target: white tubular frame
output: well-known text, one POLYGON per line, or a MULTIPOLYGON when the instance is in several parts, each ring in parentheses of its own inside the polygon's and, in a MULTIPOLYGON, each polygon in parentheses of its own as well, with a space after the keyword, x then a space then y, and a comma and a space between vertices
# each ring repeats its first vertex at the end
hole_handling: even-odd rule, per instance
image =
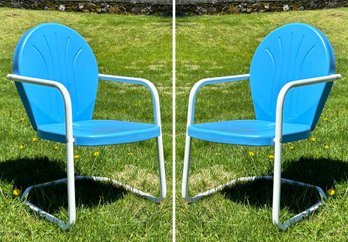
MULTIPOLYGON (((307 209, 301 213, 296 215, 283 223, 281 223, 280 218, 280 205, 281 183, 281 163, 282 137, 283 115, 283 111, 284 103, 286 95, 290 89, 298 87, 316 84, 327 82, 331 82, 337 80, 341 78, 341 74, 334 74, 330 75, 293 81, 288 83, 283 86, 278 95, 276 107, 276 123, 274 143, 275 147, 274 152, 274 177, 273 192, 272 213, 272 217, 273 223, 283 230, 287 229, 291 224, 296 222, 309 215, 317 209, 321 204, 315 205, 307 209)), ((325 192, 322 198, 326 199, 325 192)))
POLYGON ((209 78, 203 79, 199 81, 195 84, 191 90, 189 98, 188 110, 187 127, 188 127, 193 123, 194 119, 194 109, 196 98, 196 96, 199 90, 203 87, 207 85, 222 83, 233 82, 245 80, 249 80, 249 74, 241 74, 243 75, 225 76, 226 77, 209 78))
MULTIPOLYGON (((63 84, 55 81, 12 74, 8 74, 7 77, 9 80, 51 87, 58 89, 61 93, 64 99, 65 113, 66 136, 67 178, 52 181, 28 187, 23 193, 21 198, 24 200, 25 204, 31 208, 35 212, 47 220, 56 224, 63 230, 67 229, 76 222, 76 210, 75 187, 75 179, 80 180, 86 179, 104 182, 110 182, 115 185, 123 187, 125 190, 133 192, 154 202, 158 203, 166 197, 166 189, 164 167, 164 160, 162 140, 162 129, 159 137, 157 137, 158 156, 159 162, 160 184, 160 196, 156 198, 152 195, 109 178, 90 176, 80 176, 74 177, 74 144, 72 122, 72 107, 70 95, 68 91, 63 84), (26 200, 30 192, 34 188, 40 188, 60 184, 62 183, 67 183, 69 220, 67 223, 44 211, 35 205, 26 200)), ((159 108, 159 100, 157 91, 153 84, 146 80, 134 78, 127 78, 127 82, 131 83, 131 80, 134 79, 134 84, 138 84, 143 83, 151 90, 155 109, 155 123, 161 128, 161 124, 159 108)), ((99 78, 111 78, 111 76, 104 75, 100 75, 99 78)), ((117 77, 119 82, 121 77, 117 77)))
POLYGON ((163 149, 162 128, 161 121, 160 108, 159 95, 157 90, 153 83, 146 79, 129 77, 109 75, 103 74, 99 74, 99 79, 102 80, 108 81, 125 83, 142 85, 146 87, 151 92, 152 98, 153 107, 154 115, 154 123, 160 127, 160 135, 156 139, 157 142, 158 158, 159 175, 160 181, 160 196, 154 200, 158 203, 166 197, 166 188, 165 169, 165 165, 163 149))
MULTIPOLYGON (((309 184, 281 178, 281 151, 282 137, 283 111, 284 103, 286 95, 290 89, 297 87, 316 84, 326 82, 331 82, 341 78, 341 74, 332 74, 332 75, 293 81, 283 86, 278 95, 276 110, 276 123, 274 143, 275 147, 274 152, 274 177, 270 176, 264 176, 246 177, 238 178, 229 182, 201 193, 192 197, 189 196, 188 191, 189 170, 192 138, 186 132, 186 138, 184 164, 182 191, 182 196, 187 202, 192 203, 211 194, 224 189, 225 187, 233 185, 239 182, 244 182, 264 179, 273 181, 272 219, 274 224, 284 231, 286 229, 292 224, 306 217, 315 211, 321 205, 326 198, 325 192, 320 187, 309 184), (321 200, 304 211, 287 220, 283 223, 280 222, 280 203, 281 183, 285 183, 295 185, 311 188, 315 188, 318 192, 321 198, 321 200)), ((243 80, 249 79, 249 75, 243 75, 217 78, 203 79, 195 84, 190 93, 188 113, 187 128, 194 122, 194 106, 197 92, 203 85, 243 80)))
POLYGON ((158 92, 156 88, 153 83, 148 80, 141 78, 128 77, 111 75, 103 74, 99 74, 99 79, 102 80, 116 82, 133 84, 142 85, 146 87, 151 92, 153 105, 154 117, 154 122, 161 127, 161 126, 160 105, 158 92))
POLYGON ((186 136, 185 148, 184 163, 183 171, 182 192, 182 196, 186 201, 190 203, 194 202, 198 200, 196 197, 191 198, 188 193, 189 171, 190 164, 191 146, 192 138, 188 134, 188 127, 193 124, 194 118, 194 109, 196 98, 197 93, 203 86, 212 84, 241 81, 249 79, 249 74, 245 74, 241 75, 229 76, 215 78, 211 78, 203 79, 197 82, 190 91, 188 107, 187 121, 186 136))
MULTIPOLYGON (((69 221, 66 223, 45 212, 40 209, 37 212, 42 216, 48 220, 53 222, 63 229, 67 229, 67 228, 75 223, 76 219, 76 211, 75 190, 74 167, 74 156, 73 145, 74 141, 73 137, 72 118, 72 107, 70 95, 68 91, 63 84, 55 81, 37 78, 22 76, 14 74, 8 74, 7 77, 9 80, 45 86, 52 87, 58 89, 62 95, 64 100, 65 112, 66 137, 66 141, 67 173, 67 179, 68 201, 69 221)), ((26 197, 22 195, 23 200, 26 197)))

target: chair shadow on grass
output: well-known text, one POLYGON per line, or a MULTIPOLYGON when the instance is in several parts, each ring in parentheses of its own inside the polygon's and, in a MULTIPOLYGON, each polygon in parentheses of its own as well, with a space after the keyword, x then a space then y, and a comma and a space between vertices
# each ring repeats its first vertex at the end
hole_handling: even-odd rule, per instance
MULTIPOLYGON (((348 175, 348 163, 340 160, 324 159, 318 159, 303 157, 298 160, 293 160, 283 164, 282 178, 285 178, 311 184, 321 187, 325 191, 330 188, 333 188, 336 182, 347 181, 348 175)), ((257 180, 252 182, 239 183, 235 185, 224 188, 221 192, 225 198, 229 199, 237 203, 250 205, 257 208, 272 207, 273 181, 271 180, 257 180)), ((315 188, 309 188, 287 184, 282 184, 281 191, 281 208, 286 208, 289 212, 297 214, 306 209, 320 200, 320 196, 315 188)), ((273 174, 273 167, 269 170, 268 174, 273 174)))
MULTIPOLYGON (((15 187, 19 188, 23 191, 30 186, 38 184, 63 178, 66 178, 65 164, 55 160, 51 160, 46 157, 41 157, 35 159, 25 158, 14 160, 10 160, 0 163, 0 179, 4 182, 13 183, 15 187)), ((76 190, 76 201, 77 207, 95 207, 101 205, 112 203, 120 199, 122 199, 127 192, 124 188, 108 183, 90 180, 76 180, 75 184, 76 190)), ((42 209, 50 213, 57 213, 62 207, 67 208, 67 187, 65 183, 42 188, 36 188, 31 191, 29 195, 28 200, 42 209)), ((77 170, 74 175, 79 175, 77 170)))

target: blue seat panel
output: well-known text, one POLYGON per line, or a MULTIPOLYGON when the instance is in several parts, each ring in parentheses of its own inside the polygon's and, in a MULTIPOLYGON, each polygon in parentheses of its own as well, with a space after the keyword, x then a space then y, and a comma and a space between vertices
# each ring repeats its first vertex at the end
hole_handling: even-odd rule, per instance
MULTIPOLYGON (((188 127, 188 135, 194 138, 214 142, 230 144, 235 144, 253 146, 261 146, 272 145, 274 144, 273 140, 275 135, 275 122, 258 120, 235 120, 231 121, 227 121, 207 123, 194 124, 188 127)), ((288 123, 283 123, 283 143, 309 138, 311 132, 311 128, 309 125, 288 123)))
MULTIPOLYGON (((106 145, 127 143, 145 140, 160 136, 160 130, 159 126, 152 124, 132 122, 109 120, 89 120, 85 121, 81 121, 73 122, 73 136, 75 140, 74 145, 87 146, 106 145)), ((58 123, 54 124, 38 125, 38 137, 49 140, 66 143, 65 132, 65 123, 58 123)))

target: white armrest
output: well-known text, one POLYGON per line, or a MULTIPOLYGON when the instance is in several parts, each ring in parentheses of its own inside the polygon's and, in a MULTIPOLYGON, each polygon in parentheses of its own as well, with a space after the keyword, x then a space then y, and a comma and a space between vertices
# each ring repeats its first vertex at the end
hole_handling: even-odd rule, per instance
POLYGON ((22 82, 27 83, 39 85, 51 87, 58 89, 62 95, 64 100, 65 112, 66 135, 66 139, 68 143, 70 139, 73 143, 73 139, 72 118, 72 107, 70 95, 68 91, 64 85, 58 82, 50 80, 43 79, 24 76, 13 74, 8 74, 7 77, 10 80, 18 82, 22 82))
POLYGON ((276 140, 280 142, 282 141, 282 136, 283 114, 283 110, 285 98, 289 90, 296 87, 311 85, 321 83, 327 82, 331 82, 337 80, 341 78, 341 74, 334 74, 326 76, 297 80, 289 82, 283 86, 278 95, 276 107, 276 123, 275 136, 275 140, 276 140))
POLYGON ((156 88, 153 83, 148 80, 140 78, 127 77, 121 76, 108 75, 104 74, 99 74, 99 79, 109 81, 126 83, 143 85, 148 89, 150 90, 152 97, 153 108, 154 114, 154 122, 161 127, 161 126, 160 105, 158 92, 156 88))
POLYGON ((249 79, 250 74, 245 74, 241 75, 227 76, 223 77, 209 78, 203 79, 197 82, 193 87, 190 92, 188 107, 187 126, 187 127, 191 125, 193 123, 194 119, 194 107, 196 99, 196 96, 198 92, 203 86, 213 84, 232 82, 240 81, 249 79))

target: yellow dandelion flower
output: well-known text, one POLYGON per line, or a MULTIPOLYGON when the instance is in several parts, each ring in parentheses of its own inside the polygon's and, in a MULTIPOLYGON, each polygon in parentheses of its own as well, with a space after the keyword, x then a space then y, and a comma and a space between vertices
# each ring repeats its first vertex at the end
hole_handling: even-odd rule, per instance
POLYGON ((329 149, 329 145, 325 145, 324 147, 325 149, 329 149))
POLYGON ((32 137, 32 142, 37 142, 38 140, 37 136, 36 138, 35 136, 33 139, 32 137))
POLYGON ((295 148, 292 146, 291 145, 290 150, 293 150, 295 148))
POLYGON ((74 159, 79 159, 80 157, 80 155, 74 155, 74 159))
POLYGON ((336 193, 336 191, 332 188, 327 190, 327 194, 330 196, 334 196, 336 193))
POLYGON ((255 152, 250 151, 248 154, 250 154, 248 155, 252 157, 255 156, 255 152))
POLYGON ((274 159, 274 155, 269 155, 268 158, 273 159, 274 159))
POLYGON ((132 156, 134 154, 130 152, 129 151, 128 156, 132 156))
POLYGON ((58 146, 54 146, 54 149, 57 150, 58 148, 58 146))
POLYGON ((12 193, 13 193, 13 195, 17 197, 20 196, 21 192, 21 190, 17 188, 15 188, 12 193))
POLYGON ((316 138, 313 137, 311 138, 310 139, 311 142, 316 142, 316 138))
POLYGON ((97 151, 92 154, 96 157, 100 155, 100 153, 101 152, 97 151))
POLYGON ((24 147, 25 146, 21 145, 20 144, 19 149, 24 149, 24 147))

